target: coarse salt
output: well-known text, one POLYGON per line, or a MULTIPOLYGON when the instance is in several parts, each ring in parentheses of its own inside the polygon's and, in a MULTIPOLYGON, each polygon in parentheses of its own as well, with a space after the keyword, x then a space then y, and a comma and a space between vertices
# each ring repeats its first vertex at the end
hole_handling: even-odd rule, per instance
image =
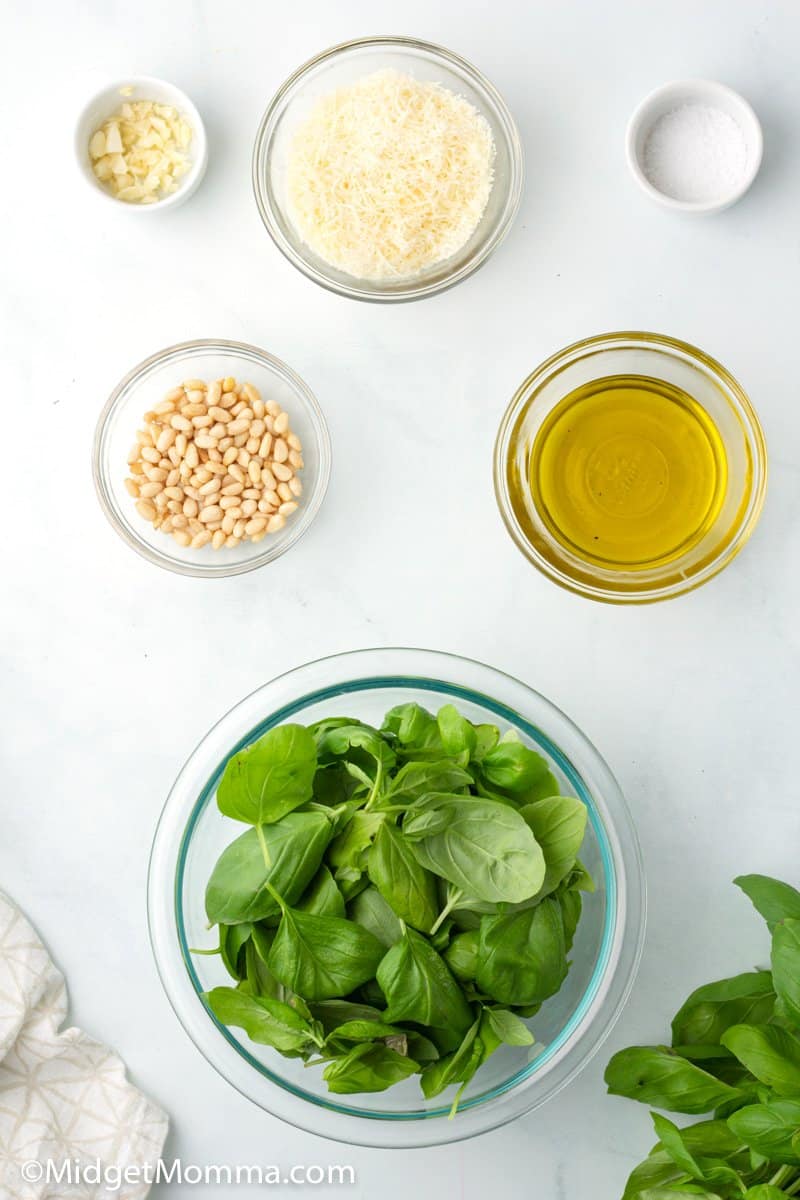
POLYGON ((654 123, 645 141, 642 164, 645 174, 652 185, 665 195, 676 200, 694 203, 710 203, 724 199, 735 192, 745 175, 748 158, 748 148, 742 129, 731 115, 719 108, 700 104, 684 104, 664 114, 654 123))

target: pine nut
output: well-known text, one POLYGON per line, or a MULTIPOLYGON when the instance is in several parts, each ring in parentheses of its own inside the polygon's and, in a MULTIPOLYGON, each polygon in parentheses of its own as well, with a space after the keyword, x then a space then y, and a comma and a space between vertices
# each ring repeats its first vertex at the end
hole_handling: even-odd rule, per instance
POLYGON ((194 378, 166 393, 143 420, 127 459, 129 471, 123 482, 140 516, 165 534, 171 534, 179 546, 199 549, 209 544, 215 549, 237 546, 247 539, 256 542, 284 527, 285 519, 295 511, 302 487, 294 472, 303 466, 302 444, 289 427, 289 416, 276 400, 263 401, 254 385, 229 377, 208 383, 194 378))

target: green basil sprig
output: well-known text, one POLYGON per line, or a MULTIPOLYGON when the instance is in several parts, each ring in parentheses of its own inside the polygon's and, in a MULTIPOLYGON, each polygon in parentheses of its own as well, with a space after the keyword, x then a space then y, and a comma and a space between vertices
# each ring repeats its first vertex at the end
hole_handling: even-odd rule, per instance
POLYGON ((772 937, 771 970, 750 971, 694 989, 672 1021, 672 1046, 631 1047, 613 1056, 604 1075, 609 1091, 671 1111, 693 1115, 712 1112, 715 1117, 681 1129, 663 1116, 652 1114, 659 1142, 628 1179, 622 1200, 667 1200, 698 1195, 721 1200, 771 1200, 800 1195, 800 893, 790 885, 758 874, 735 879, 765 920, 772 937))

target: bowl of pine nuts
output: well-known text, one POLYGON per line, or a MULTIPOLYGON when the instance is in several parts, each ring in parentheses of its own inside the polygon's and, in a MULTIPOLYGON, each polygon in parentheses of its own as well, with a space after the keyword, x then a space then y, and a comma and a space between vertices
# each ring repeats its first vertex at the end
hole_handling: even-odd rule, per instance
POLYGON ((245 573, 278 558, 304 534, 318 512, 329 481, 331 453, 327 424, 316 399, 304 382, 283 362, 252 345, 224 340, 200 340, 169 347, 138 364, 114 389, 99 419, 95 435, 93 469, 96 490, 105 515, 127 544, 150 562, 178 573, 196 577, 221 577, 245 573))

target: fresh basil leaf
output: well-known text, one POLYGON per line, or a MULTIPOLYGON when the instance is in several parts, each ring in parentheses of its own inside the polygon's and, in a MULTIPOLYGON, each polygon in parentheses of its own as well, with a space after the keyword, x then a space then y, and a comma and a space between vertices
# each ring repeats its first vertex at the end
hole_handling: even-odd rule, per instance
POLYGON ((313 791, 313 782, 317 766, 317 756, 313 737, 304 726, 289 724, 272 729, 252 745, 238 752, 229 759, 217 790, 217 805, 224 815, 252 825, 272 824, 310 799, 313 791))
POLYGON ((484 916, 481 922, 476 979, 478 986, 503 1005, 525 1005, 539 1003, 556 993, 566 977, 568 969, 562 917, 558 902, 549 897, 534 908, 508 915, 484 916))
POLYGON ((427 1099, 431 1099, 439 1094, 452 1084, 466 1082, 471 1078, 478 1064, 472 1054, 480 1024, 479 1016, 467 1030, 458 1048, 453 1052, 425 1067, 421 1076, 421 1085, 423 1093, 427 1099))
POLYGON ((377 982, 387 1000, 386 1020, 390 1023, 410 1021, 420 1025, 464 1032, 472 1022, 472 1014, 460 988, 441 957, 420 934, 407 927, 401 940, 386 953, 377 970, 377 982))
POLYGON ((684 1127, 680 1132, 687 1149, 696 1157, 723 1159, 728 1159, 742 1151, 742 1141, 731 1130, 725 1120, 706 1120, 684 1127))
POLYGON ((745 1143, 770 1161, 785 1164, 800 1164, 800 1148, 793 1142, 800 1130, 800 1100, 772 1100, 763 1104, 746 1106, 731 1114, 727 1119, 727 1123, 732 1132, 745 1143))
POLYGON ((439 1059, 439 1051, 433 1041, 417 1031, 409 1030, 405 1033, 408 1056, 420 1064, 431 1062, 439 1059))
MULTIPOLYGON (((622 1200, 642 1200, 652 1194, 652 1189, 663 1187, 686 1179, 685 1174, 664 1151, 653 1154, 636 1167, 628 1178, 622 1200)), ((674 1193, 671 1193, 671 1200, 674 1200, 674 1193)))
POLYGON ((459 933, 455 935, 443 955, 445 961, 450 969, 457 979, 463 982, 474 980, 477 972, 479 940, 478 929, 459 933))
POLYGON ((556 891, 555 896, 561 908, 562 918, 564 928, 565 950, 567 954, 571 951, 576 931, 582 912, 582 899, 580 891, 568 889, 556 891))
POLYGON ((228 987, 218 987, 203 995, 203 999, 221 1024, 237 1026, 244 1029, 251 1041, 271 1046, 283 1053, 302 1053, 319 1044, 321 1040, 307 1021, 288 1005, 268 997, 256 997, 228 987))
POLYGON ((301 912, 284 904, 281 922, 271 947, 268 966, 278 980, 309 1002, 345 996, 373 977, 384 953, 384 948, 369 932, 349 920, 301 912))
POLYGON ((438 903, 435 877, 420 864, 411 845, 397 827, 387 820, 379 828, 367 857, 367 868, 370 880, 389 904, 395 914, 414 928, 427 932, 433 926, 438 914, 438 903))
POLYGON ((650 1112, 656 1134, 664 1150, 682 1171, 693 1179, 703 1181, 705 1177, 702 1169, 685 1144, 681 1132, 675 1124, 667 1118, 659 1114, 650 1112))
POLYGON ((327 1082, 329 1091, 336 1094, 346 1094, 382 1091, 418 1072, 420 1068, 416 1062, 379 1043, 363 1043, 354 1047, 345 1055, 332 1060, 323 1071, 323 1077, 327 1082))
POLYGON ((337 1040, 357 1042, 378 1040, 382 1038, 395 1037, 403 1032, 397 1027, 383 1022, 360 1019, 354 1019, 334 1028, 330 1034, 328 1040, 337 1040))
POLYGON ((404 764, 392 779, 384 794, 382 805, 386 806, 403 805, 409 806, 422 797, 430 793, 455 793, 460 789, 468 788, 473 784, 473 778, 467 769, 446 759, 430 761, 421 761, 413 760, 404 764))
POLYGON ((666 1110, 696 1115, 708 1112, 741 1095, 738 1091, 728 1086, 697 1066, 679 1057, 667 1047, 630 1047, 615 1054, 608 1065, 604 1077, 610 1094, 625 1096, 666 1110))
POLYGON ((236 980, 241 980, 246 975, 244 950, 252 935, 252 926, 248 921, 234 925, 219 925, 219 946, 221 959, 229 974, 236 980))
MULTIPOLYGON (((436 815, 445 818, 447 824, 440 832, 424 834, 414 845, 414 851, 422 865, 477 899, 494 903, 522 901, 535 894, 541 886, 545 872, 544 856, 533 835, 523 819, 512 808, 475 798, 444 796, 434 806, 436 815)), ((403 832, 414 838, 416 821, 425 822, 426 810, 415 819, 412 809, 403 824, 403 832)))
POLYGON ((722 1035, 721 1044, 732 1051, 736 1057, 756 1079, 785 1096, 800 1095, 800 1040, 780 1027, 762 1024, 733 1026, 722 1035))
POLYGON ((330 1035, 336 1028, 348 1022, 362 1021, 379 1022, 383 1020, 383 1013, 380 1009, 364 1004, 360 1004, 343 1000, 326 1000, 309 1005, 313 1016, 320 1024, 326 1036, 330 1035))
POLYGON ((317 752, 320 762, 324 763, 344 758, 372 772, 373 780, 376 770, 384 774, 396 763, 395 755, 378 731, 364 724, 352 724, 328 729, 316 737, 317 752))
POLYGON ((473 756, 477 743, 477 735, 474 727, 451 703, 439 709, 437 716, 437 723, 443 747, 446 754, 452 757, 464 755, 467 762, 473 756))
POLYGON ((526 746, 513 735, 507 734, 481 761, 481 770, 483 777, 490 786, 496 786, 514 793, 522 793, 534 786, 549 770, 546 760, 540 755, 526 746))
POLYGON ((326 856, 329 866, 334 869, 335 879, 348 878, 343 871, 355 871, 360 875, 365 870, 368 849, 385 818, 383 813, 362 810, 355 812, 343 830, 332 840, 326 856))
POLYGON ((769 1020, 773 1012, 775 996, 771 975, 766 970, 746 973, 704 985, 692 992, 674 1018, 672 1024, 673 1044, 717 1044, 726 1030, 734 1025, 746 1023, 761 1023, 769 1020))
POLYGON ((252 995, 261 997, 265 996, 276 1000, 287 1001, 287 991, 274 977, 268 967, 265 960, 257 948, 255 940, 251 938, 245 948, 246 978, 240 985, 241 989, 248 992, 252 995))
POLYGON ((330 823, 324 815, 316 813, 290 813, 276 824, 263 826, 261 830, 269 859, 267 866, 257 827, 246 831, 224 850, 213 871, 206 890, 206 910, 209 921, 213 923, 234 924, 246 921, 256 921, 278 913, 278 905, 266 887, 267 881, 290 903, 296 901, 308 885, 319 867, 330 836, 330 823))
POLYGON ((413 752, 413 756, 423 756, 438 751, 440 757, 443 753, 443 749, 437 723, 433 715, 421 706, 414 703, 408 703, 394 708, 387 713, 380 731, 395 738, 405 753, 413 752))
POLYGON ((384 947, 388 949, 402 938, 402 927, 397 916, 389 904, 375 887, 369 886, 355 897, 348 906, 348 917, 373 934, 384 947))
POLYGON ((498 1008, 487 1008, 485 1011, 488 1022, 500 1042, 508 1045, 519 1046, 534 1045, 535 1039, 531 1032, 519 1017, 506 1009, 498 1008))
POLYGON ((800 892, 788 884, 763 875, 753 874, 736 877, 733 881, 749 898, 758 912, 766 920, 771 932, 775 925, 786 918, 800 919, 800 892))
POLYGON ((782 1010, 789 1018, 795 1026, 800 1026, 800 920, 793 918, 785 918, 773 929, 771 957, 772 973, 775 989, 782 1003, 782 1010))
POLYGON ((584 839, 587 821, 587 808, 582 802, 571 797, 552 796, 526 805, 520 809, 520 815, 529 827, 543 852, 546 870, 540 893, 543 897, 553 892, 572 870, 584 839))
POLYGON ((499 740, 499 731, 496 726, 489 724, 479 724, 474 726, 476 738, 476 743, 473 753, 473 757, 476 762, 480 762, 497 744, 499 740))
POLYGON ((297 909, 318 915, 325 915, 345 918, 345 905, 343 897, 329 869, 323 863, 320 867, 310 885, 296 904, 297 909))

